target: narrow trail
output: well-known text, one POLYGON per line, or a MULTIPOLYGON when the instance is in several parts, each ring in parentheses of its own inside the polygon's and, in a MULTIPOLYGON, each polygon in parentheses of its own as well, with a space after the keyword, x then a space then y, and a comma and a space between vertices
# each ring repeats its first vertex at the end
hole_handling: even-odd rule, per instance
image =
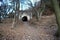
POLYGON ((16 29, 17 33, 21 34, 20 33, 22 34, 22 39, 20 40, 49 40, 47 39, 51 40, 55 40, 53 34, 52 36, 53 32, 52 34, 53 29, 52 31, 49 27, 43 26, 37 26, 35 27, 28 24, 30 23, 24 22, 22 26, 21 26, 16 29))
POLYGON ((19 33, 20 33, 24 34, 22 36, 22 40, 40 40, 38 30, 36 28, 32 27, 26 22, 22 25, 24 26, 21 26, 17 29, 15 30, 19 33), (20 30, 20 31, 19 32, 19 30, 20 30))
MULTIPOLYGON (((37 22, 38 25, 31 25, 28 22, 23 22, 23 24, 19 24, 19 25, 17 25, 14 29, 11 29, 11 27, 9 27, 9 25, 11 26, 10 24, 7 25, 7 24, 1 25, 1 26, 4 26, 5 25, 5 27, 0 27, 0 30, 4 30, 6 32, 5 35, 8 35, 7 39, 9 37, 9 39, 8 40, 55 40, 54 34, 55 34, 56 30, 57 30, 57 26, 54 17, 45 17, 45 18, 42 18, 41 22, 39 22, 39 23, 37 22)), ((6 37, 5 37, 6 38, 6 37)))

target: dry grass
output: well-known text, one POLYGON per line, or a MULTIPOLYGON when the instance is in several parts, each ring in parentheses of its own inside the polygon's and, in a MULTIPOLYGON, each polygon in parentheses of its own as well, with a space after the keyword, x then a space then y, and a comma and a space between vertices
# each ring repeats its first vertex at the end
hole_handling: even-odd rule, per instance
POLYGON ((55 16, 53 15, 49 16, 43 16, 41 20, 42 21, 37 22, 36 19, 32 19, 32 20, 28 22, 24 22, 20 21, 16 22, 16 27, 15 27, 12 29, 11 30, 12 22, 6 22, 5 20, 5 23, 1 23, 0 26, 0 40, 56 40, 54 34, 55 34, 57 30, 57 26, 55 18, 55 16))

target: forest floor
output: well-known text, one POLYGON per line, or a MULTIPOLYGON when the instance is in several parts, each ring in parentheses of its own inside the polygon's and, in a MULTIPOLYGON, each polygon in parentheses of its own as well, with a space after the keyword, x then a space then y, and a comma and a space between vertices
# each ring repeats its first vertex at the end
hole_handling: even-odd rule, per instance
POLYGON ((16 27, 12 28, 11 29, 12 23, 6 23, 6 20, 5 23, 0 23, 0 40, 56 40, 56 37, 54 35, 56 32, 58 28, 56 23, 56 19, 54 15, 49 15, 51 16, 42 16, 41 20, 37 22, 37 21, 34 20, 34 19, 29 22, 22 22, 18 24, 16 24, 16 27))

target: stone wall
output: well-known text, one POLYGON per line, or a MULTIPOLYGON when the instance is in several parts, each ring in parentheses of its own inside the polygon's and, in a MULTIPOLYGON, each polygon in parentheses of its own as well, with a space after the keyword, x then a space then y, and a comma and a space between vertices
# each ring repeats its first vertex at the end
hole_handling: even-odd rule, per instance
POLYGON ((28 16, 27 17, 28 20, 32 19, 32 12, 20 12, 19 15, 19 20, 21 20, 24 16, 28 16))

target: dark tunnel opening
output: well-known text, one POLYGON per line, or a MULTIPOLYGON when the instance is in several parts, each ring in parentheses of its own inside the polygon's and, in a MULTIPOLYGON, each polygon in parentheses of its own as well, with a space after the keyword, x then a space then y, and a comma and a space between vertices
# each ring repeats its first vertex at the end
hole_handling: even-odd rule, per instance
POLYGON ((23 22, 27 22, 28 21, 27 16, 24 16, 22 19, 23 22))

